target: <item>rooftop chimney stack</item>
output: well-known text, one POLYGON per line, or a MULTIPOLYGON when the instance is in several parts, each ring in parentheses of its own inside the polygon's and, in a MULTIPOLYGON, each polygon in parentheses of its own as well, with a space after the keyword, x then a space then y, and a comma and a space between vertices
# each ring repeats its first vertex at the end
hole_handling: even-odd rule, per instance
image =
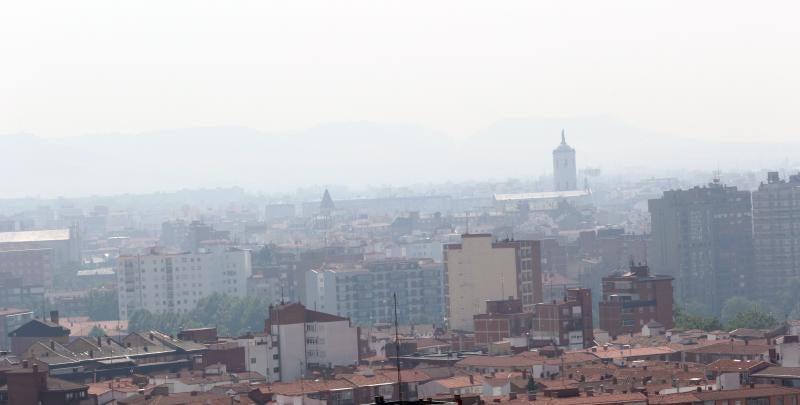
POLYGON ((55 324, 59 324, 59 313, 57 310, 53 310, 51 311, 50 312, 50 321, 55 324))

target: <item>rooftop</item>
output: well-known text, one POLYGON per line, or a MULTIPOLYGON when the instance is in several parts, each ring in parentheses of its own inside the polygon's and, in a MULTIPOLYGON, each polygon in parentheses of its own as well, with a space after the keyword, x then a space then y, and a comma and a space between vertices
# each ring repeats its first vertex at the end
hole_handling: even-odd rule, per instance
POLYGON ((21 231, 9 232, 0 232, 0 243, 15 243, 38 242, 61 240, 70 240, 70 229, 55 229, 53 230, 21 231))
POLYGON ((532 200, 549 199, 570 198, 574 198, 588 196, 592 193, 584 190, 571 190, 567 191, 552 191, 542 192, 520 193, 494 194, 494 201, 509 201, 532 200))

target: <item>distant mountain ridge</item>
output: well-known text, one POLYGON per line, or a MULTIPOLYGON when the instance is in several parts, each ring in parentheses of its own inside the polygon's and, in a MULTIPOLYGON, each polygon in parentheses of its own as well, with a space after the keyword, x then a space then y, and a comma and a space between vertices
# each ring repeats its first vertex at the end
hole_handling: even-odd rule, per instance
POLYGON ((541 176, 551 172, 551 152, 560 140, 560 129, 566 128, 567 142, 577 149, 578 167, 593 166, 611 172, 635 168, 655 170, 666 167, 691 169, 762 168, 798 164, 800 143, 700 142, 689 137, 676 138, 635 129, 607 119, 585 118, 566 120, 509 120, 497 122, 472 136, 450 137, 431 129, 416 126, 354 122, 338 123, 292 132, 269 133, 241 127, 223 127, 161 130, 137 134, 98 134, 61 137, 44 137, 27 134, 0 135, 0 172, 4 173, 0 198, 27 196, 77 196, 99 194, 132 193, 193 188, 238 186, 250 191, 288 191, 311 184, 412 184, 459 180, 541 176))

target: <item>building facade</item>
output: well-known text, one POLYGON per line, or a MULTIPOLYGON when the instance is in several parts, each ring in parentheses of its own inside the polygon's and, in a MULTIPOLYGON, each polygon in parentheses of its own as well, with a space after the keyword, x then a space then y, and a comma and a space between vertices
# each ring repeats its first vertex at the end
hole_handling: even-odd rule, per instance
POLYGON ((708 314, 719 315, 726 299, 735 296, 752 296, 754 266, 752 209, 750 192, 723 185, 716 180, 705 187, 697 187, 687 190, 665 191, 662 198, 648 200, 652 228, 648 262, 656 273, 674 276, 676 284, 676 296, 683 304, 704 309, 708 314))
POLYGON ((0 351, 5 350, 10 350, 10 344, 9 333, 34 318, 33 312, 29 310, 13 308, 2 308, 0 311, 0 351))
POLYGON ((445 270, 444 285, 447 322, 450 329, 473 330, 473 315, 482 313, 486 301, 506 299, 510 297, 521 299, 523 311, 530 312, 535 304, 542 300, 541 253, 539 242, 530 240, 515 240, 493 241, 491 234, 463 234, 461 244, 444 244, 444 258, 445 270))
POLYGON ((766 183, 762 183, 752 195, 753 215, 755 274, 757 280, 758 294, 760 298, 768 299, 783 287, 786 280, 800 276, 800 174, 791 176, 788 181, 780 180, 778 172, 770 172, 766 183))
POLYGON ((82 258, 81 247, 81 243, 76 227, 71 228, 28 231, 0 232, 0 250, 10 251, 17 250, 22 250, 35 248, 52 250, 51 261, 54 266, 58 266, 71 263, 80 263, 82 258))
POLYGON ((673 328, 673 290, 672 286, 673 278, 669 276, 651 275, 647 265, 632 265, 629 272, 623 274, 619 273, 602 278, 602 297, 598 307, 600 328, 608 332, 611 337, 615 338, 623 334, 637 333, 651 321, 655 321, 667 329, 673 328))
POLYGON ((531 339, 538 344, 551 343, 569 350, 579 350, 593 346, 593 316, 591 290, 584 288, 568 288, 563 300, 553 302, 539 303, 534 306, 531 339))
POLYGON ((7 280, 16 278, 20 280, 22 285, 27 286, 51 286, 51 279, 53 271, 53 250, 49 248, 12 248, 9 247, 5 248, 0 248, 0 278, 7 280))
POLYGON ((144 309, 154 313, 171 312, 187 312, 195 308, 198 300, 215 293, 226 294, 243 298, 247 292, 247 280, 252 272, 250 253, 248 250, 224 246, 213 246, 193 253, 167 253, 152 247, 146 254, 131 256, 120 256, 115 269, 119 294, 119 307, 120 319, 127 319, 130 314, 139 309, 144 309))
POLYGON ((309 377, 313 371, 332 368, 336 366, 354 366, 358 364, 359 358, 358 344, 359 336, 359 329, 351 324, 348 319, 334 315, 310 310, 298 302, 270 307, 269 312, 270 316, 266 323, 266 333, 271 337, 272 357, 277 361, 271 373, 280 381, 287 382, 309 377))
POLYGON ((577 179, 576 156, 576 151, 566 143, 564 131, 562 129, 561 138, 561 143, 553 152, 553 164, 554 186, 554 191, 566 191, 577 190, 577 179))
POLYGON ((506 338, 517 337, 523 337, 527 339, 531 329, 532 323, 532 313, 522 311, 522 302, 518 299, 508 299, 506 300, 495 300, 486 302, 486 313, 478 314, 473 317, 476 345, 483 348, 487 347, 492 343, 499 341, 506 338))
POLYGON ((306 275, 306 305, 316 310, 349 318, 355 325, 364 326, 394 322, 394 306, 393 295, 397 295, 397 320, 399 324, 442 324, 444 303, 442 265, 428 260, 389 259, 349 266, 328 266, 318 269, 309 270, 306 275))

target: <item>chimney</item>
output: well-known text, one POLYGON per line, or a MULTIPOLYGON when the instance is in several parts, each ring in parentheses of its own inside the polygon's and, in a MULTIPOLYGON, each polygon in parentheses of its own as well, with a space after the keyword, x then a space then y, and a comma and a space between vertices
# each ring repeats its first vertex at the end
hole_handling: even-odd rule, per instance
POLYGON ((52 323, 57 324, 59 323, 59 313, 57 310, 54 310, 50 311, 50 319, 52 323))
POLYGON ((50 342, 50 346, 51 350, 55 350, 55 341, 51 340, 50 342))
POLYGON ((97 336, 96 339, 98 348, 99 347, 103 346, 102 345, 102 340, 101 336, 97 336))
POLYGON ((474 383, 474 379, 472 374, 470 374, 469 377, 469 382, 472 386, 474 383))
POLYGON ((27 369, 29 367, 29 363, 28 360, 23 360, 22 365, 22 367, 27 369))
POLYGON ((90 348, 89 353, 90 358, 94 358, 94 353, 92 349, 91 350, 90 348))

